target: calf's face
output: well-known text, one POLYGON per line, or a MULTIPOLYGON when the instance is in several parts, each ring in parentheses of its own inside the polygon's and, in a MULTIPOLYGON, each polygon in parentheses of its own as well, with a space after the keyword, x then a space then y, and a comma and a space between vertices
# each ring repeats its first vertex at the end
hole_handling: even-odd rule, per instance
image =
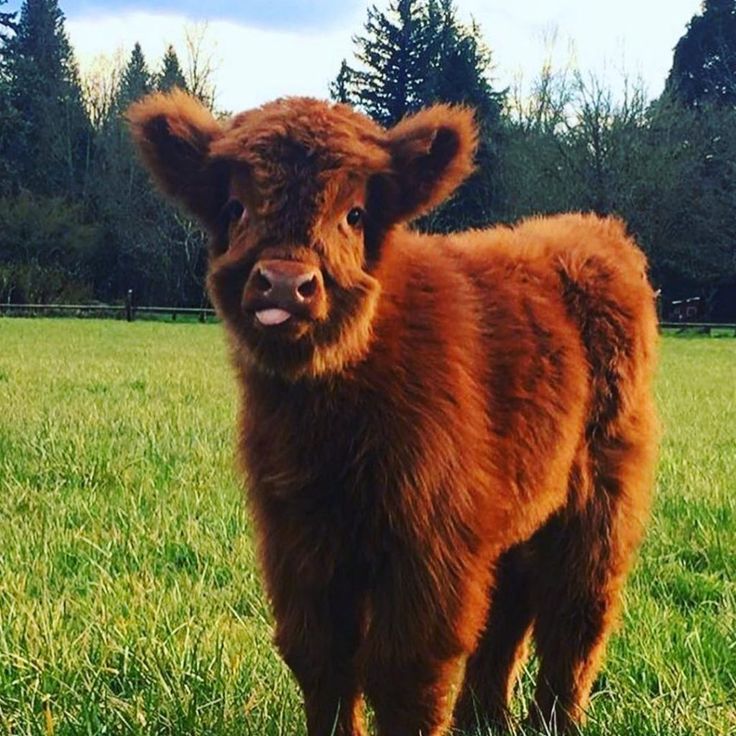
POLYGON ((286 98, 238 115, 227 121, 218 121, 194 99, 178 91, 153 95, 132 106, 128 114, 134 139, 161 189, 198 217, 210 235, 209 290, 235 341, 236 348, 251 365, 290 380, 339 372, 366 353, 371 341, 373 321, 380 293, 379 268, 389 232, 398 225, 425 213, 447 197, 471 171, 477 136, 472 113, 464 108, 435 106, 406 119, 388 131, 346 105, 334 105, 307 98, 286 98))

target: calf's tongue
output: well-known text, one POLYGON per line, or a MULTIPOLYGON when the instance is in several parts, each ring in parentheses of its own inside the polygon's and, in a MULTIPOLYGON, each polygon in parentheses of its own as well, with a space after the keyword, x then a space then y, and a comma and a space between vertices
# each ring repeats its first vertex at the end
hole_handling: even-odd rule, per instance
POLYGON ((278 308, 270 308, 257 311, 255 314, 257 319, 262 325, 269 326, 281 324, 289 319, 291 315, 288 311, 278 308))

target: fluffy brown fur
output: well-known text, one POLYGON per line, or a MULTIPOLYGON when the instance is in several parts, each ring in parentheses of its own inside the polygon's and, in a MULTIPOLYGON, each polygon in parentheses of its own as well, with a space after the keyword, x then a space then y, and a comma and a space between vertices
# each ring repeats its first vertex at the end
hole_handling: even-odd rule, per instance
POLYGON ((617 606, 620 591, 646 519, 655 453, 656 426, 651 390, 656 340, 654 304, 644 258, 617 219, 578 215, 531 219, 516 226, 444 236, 419 235, 405 224, 445 199, 471 171, 477 134, 471 113, 463 108, 432 107, 386 131, 348 107, 299 98, 276 101, 220 124, 189 97, 178 93, 152 96, 130 109, 132 129, 146 162, 163 189, 198 215, 212 236, 209 290, 231 338, 233 360, 242 390, 239 442, 264 575, 276 622, 276 644, 303 689, 309 735, 363 735, 362 698, 371 701, 380 735, 443 735, 452 724, 469 728, 479 721, 507 725, 509 696, 530 633, 541 662, 531 720, 564 729, 581 720, 617 606), (286 263, 290 269, 318 269, 321 277, 303 310, 278 327, 263 326, 252 290, 267 294, 260 269, 286 263))

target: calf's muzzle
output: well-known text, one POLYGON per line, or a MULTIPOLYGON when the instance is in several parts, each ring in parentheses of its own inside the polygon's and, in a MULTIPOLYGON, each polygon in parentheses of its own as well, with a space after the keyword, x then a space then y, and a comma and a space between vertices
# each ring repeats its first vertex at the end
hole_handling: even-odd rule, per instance
POLYGON ((258 261, 254 266, 246 283, 243 299, 243 305, 246 310, 254 312, 261 323, 267 325, 279 324, 294 316, 313 319, 321 315, 326 301, 323 277, 318 267, 297 261, 274 259, 258 261))

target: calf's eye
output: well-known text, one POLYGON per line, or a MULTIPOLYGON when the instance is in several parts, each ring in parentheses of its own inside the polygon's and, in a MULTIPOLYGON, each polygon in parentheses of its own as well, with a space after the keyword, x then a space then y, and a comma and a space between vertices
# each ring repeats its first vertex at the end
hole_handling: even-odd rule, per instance
POLYGON ((231 199, 225 206, 223 213, 223 218, 228 225, 236 222, 242 219, 246 216, 246 211, 244 205, 239 200, 231 199))
POLYGON ((355 227, 359 225, 362 221, 364 216, 364 212, 362 208, 358 207, 353 207, 348 213, 346 218, 347 222, 351 227, 355 227))

